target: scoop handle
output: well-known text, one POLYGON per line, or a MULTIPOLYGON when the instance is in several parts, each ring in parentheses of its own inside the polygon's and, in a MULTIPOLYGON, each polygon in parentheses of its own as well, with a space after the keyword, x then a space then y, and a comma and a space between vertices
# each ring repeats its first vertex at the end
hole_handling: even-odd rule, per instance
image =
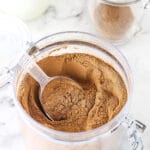
POLYGON ((19 64, 19 66, 23 68, 25 71, 26 69, 28 73, 40 84, 41 88, 43 87, 48 83, 49 79, 49 78, 45 73, 30 56, 26 53, 25 53, 20 60, 18 64, 19 64))

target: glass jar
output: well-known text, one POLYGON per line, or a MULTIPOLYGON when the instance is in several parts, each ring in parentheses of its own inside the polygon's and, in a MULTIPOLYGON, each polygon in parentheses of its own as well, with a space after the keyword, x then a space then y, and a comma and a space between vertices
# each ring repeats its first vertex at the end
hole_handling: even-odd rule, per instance
POLYGON ((110 41, 117 44, 121 44, 129 40, 141 30, 141 21, 144 11, 144 9, 148 8, 149 1, 137 0, 89 0, 88 5, 89 12, 92 19, 97 29, 102 36, 106 38, 110 41))
POLYGON ((38 61, 44 57, 50 56, 54 56, 63 54, 68 53, 84 53, 92 55, 97 57, 101 59, 110 64, 115 68, 122 77, 126 85, 128 93, 128 99, 126 103, 122 109, 119 114, 110 121, 104 125, 98 128, 89 131, 77 133, 72 133, 57 131, 46 127, 42 125, 36 121, 29 115, 25 111, 17 98, 17 90, 21 80, 23 76, 27 71, 19 68, 19 65, 17 65, 11 69, 6 69, 5 74, 3 74, 3 85, 8 82, 8 79, 13 76, 12 84, 14 91, 13 91, 15 96, 14 101, 17 108, 23 135, 25 140, 26 144, 28 150, 34 150, 32 149, 41 150, 79 150, 79 149, 86 150, 111 150, 123 150, 122 144, 125 144, 125 149, 130 149, 135 150, 140 149, 142 150, 144 146, 143 146, 141 134, 145 130, 145 125, 138 121, 133 120, 129 116, 132 94, 132 86, 133 86, 131 73, 130 68, 127 61, 123 55, 112 45, 101 37, 97 37, 88 33, 74 32, 64 32, 47 36, 34 43, 32 42, 28 45, 29 47, 27 51, 32 57, 36 61, 38 61), (128 147, 128 138, 129 140, 129 147, 128 147), (69 47, 67 48, 61 48, 63 47, 69 47))

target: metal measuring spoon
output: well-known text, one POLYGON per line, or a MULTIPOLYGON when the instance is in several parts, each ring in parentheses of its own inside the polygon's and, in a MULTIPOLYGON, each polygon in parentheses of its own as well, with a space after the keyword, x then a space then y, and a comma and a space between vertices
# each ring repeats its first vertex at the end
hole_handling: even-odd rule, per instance
POLYGON ((82 89, 80 85, 70 78, 63 76, 58 76, 50 77, 45 74, 45 73, 30 56, 27 53, 23 55, 19 63, 19 66, 25 70, 27 70, 27 71, 40 85, 40 92, 38 102, 40 105, 40 109, 43 113, 49 120, 54 121, 54 120, 46 111, 42 103, 41 98, 43 91, 45 88, 52 80, 57 79, 65 79, 69 80, 73 82, 81 89, 82 89), (29 66, 33 66, 30 68, 29 70, 29 66))

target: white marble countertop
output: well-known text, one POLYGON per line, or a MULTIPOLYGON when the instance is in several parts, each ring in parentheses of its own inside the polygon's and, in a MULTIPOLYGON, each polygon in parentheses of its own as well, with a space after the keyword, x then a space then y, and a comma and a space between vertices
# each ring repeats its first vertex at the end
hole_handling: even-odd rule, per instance
MULTIPOLYGON (((119 46, 120 51, 126 56, 132 69, 134 78, 134 92, 132 108, 132 113, 133 117, 141 121, 147 125, 147 128, 144 134, 144 138, 145 150, 150 150, 150 97, 149 99, 150 93, 150 10, 147 10, 144 17, 143 22, 143 29, 141 33, 140 33, 133 39, 128 43, 122 46, 119 46)), ((96 34, 98 34, 90 20, 86 8, 86 0, 77 0, 75 1, 71 1, 71 3, 67 3, 68 9, 66 9, 66 3, 58 5, 54 3, 49 8, 46 13, 43 14, 43 16, 35 20, 28 22, 27 23, 32 35, 33 41, 35 41, 46 35, 57 32, 69 30, 76 30, 90 32, 96 34)), ((15 106, 11 98, 11 87, 6 88, 8 89, 3 89, 0 95, 0 150, 24 150, 24 143, 20 132, 19 125, 17 119, 17 112, 15 106)), ((65 2, 66 0, 62 0, 65 2)))

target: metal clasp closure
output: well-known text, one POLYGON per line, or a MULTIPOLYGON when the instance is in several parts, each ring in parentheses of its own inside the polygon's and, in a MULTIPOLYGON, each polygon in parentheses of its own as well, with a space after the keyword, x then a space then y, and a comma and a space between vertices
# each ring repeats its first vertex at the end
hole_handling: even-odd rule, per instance
POLYGON ((128 128, 128 132, 127 130, 128 134, 129 141, 131 148, 131 150, 143 150, 144 148, 142 137, 142 133, 145 131, 146 127, 146 125, 145 125, 139 121, 138 120, 134 120, 128 117, 126 117, 125 119, 126 127, 128 128))

